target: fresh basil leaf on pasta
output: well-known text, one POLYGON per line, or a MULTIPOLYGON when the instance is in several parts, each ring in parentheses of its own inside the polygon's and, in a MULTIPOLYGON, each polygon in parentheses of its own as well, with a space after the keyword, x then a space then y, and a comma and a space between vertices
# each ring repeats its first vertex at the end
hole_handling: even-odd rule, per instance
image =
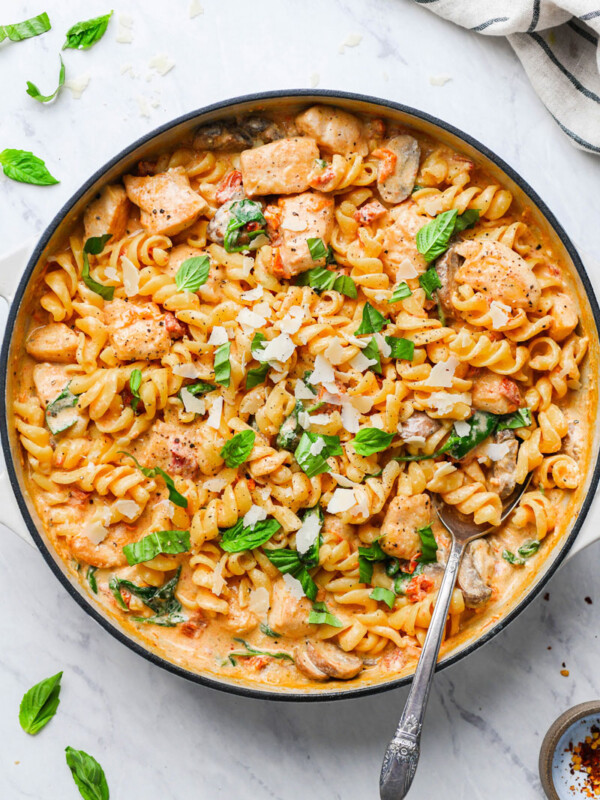
POLYGON ((14 42, 22 41, 42 34, 51 29, 51 24, 47 13, 45 12, 22 22, 0 26, 0 42, 7 38, 14 42))
POLYGON ((37 185, 50 185, 57 184, 59 181, 50 174, 43 160, 39 158, 29 151, 14 149, 6 149, 0 152, 0 163, 7 178, 15 181, 37 185))
POLYGON ((262 352, 265 346, 266 336, 262 333, 256 332, 253 337, 251 344, 251 352, 254 354, 262 352))
POLYGON ((86 240, 83 249, 83 259, 82 278, 85 284, 93 291, 109 301, 113 299, 114 291, 114 287, 108 287, 94 280, 90 275, 90 268, 88 254, 98 255, 102 252, 107 241, 111 238, 112 234, 105 234, 98 237, 91 237, 86 240))
POLYGON ((340 444, 340 440, 338 436, 328 436, 305 431, 302 436, 294 454, 296 460, 298 464, 308 477, 311 478, 319 474, 330 471, 330 467, 327 463, 327 458, 334 455, 342 455, 343 451, 340 444), (319 452, 314 454, 318 448, 319 452))
POLYGON ((407 298, 413 294, 411 290, 406 282, 401 282, 393 291, 392 296, 388 299, 388 303, 394 303, 407 298))
POLYGON ((188 291, 194 293, 198 291, 200 287, 207 282, 210 270, 210 261, 208 256, 192 257, 182 262, 175 276, 175 283, 179 291, 188 291))
POLYGON ((453 209, 440 214, 433 220, 425 225, 417 232, 416 239, 417 250, 423 255, 427 263, 433 261, 443 254, 448 247, 449 241, 454 231, 455 223, 458 213, 457 209, 453 209))
POLYGON ((359 579, 361 583, 370 584, 372 580, 373 570, 373 563, 376 562, 386 561, 387 557, 386 553, 382 550, 378 542, 376 541, 367 547, 359 546, 358 550, 359 556, 359 579))
POLYGON ((228 342, 216 348, 214 355, 214 362, 215 382, 227 388, 230 384, 231 370, 230 357, 231 343, 228 342))
POLYGON ((198 381, 194 383, 186 385, 184 388, 194 396, 200 396, 206 393, 213 391, 217 388, 215 385, 208 383, 204 381, 198 381))
POLYGON ((24 731, 32 735, 37 734, 52 718, 56 713, 60 701, 59 698, 61 686, 62 671, 55 675, 41 681, 28 690, 24 695, 21 702, 19 712, 19 723, 24 731))
POLYGON ((237 637, 233 637, 233 640, 243 645, 244 650, 235 650, 228 653, 228 656, 241 657, 264 656, 282 660, 287 660, 294 662, 293 656, 284 651, 275 652, 271 651, 258 649, 249 644, 243 639, 237 637))
POLYGON ((517 555, 506 549, 503 551, 502 556, 506 561, 515 566, 523 566, 528 558, 537 553, 541 545, 541 542, 537 540, 530 540, 517 549, 517 555))
POLYGON ((357 287, 354 281, 351 277, 342 274, 337 276, 334 284, 333 289, 346 296, 351 299, 357 299, 357 287))
POLYGON ((66 39, 62 49, 89 49, 102 38, 106 30, 113 11, 111 10, 108 14, 74 24, 67 32, 66 39))
POLYGON ((47 405, 45 413, 46 422, 51 433, 55 435, 64 431, 73 426, 76 422, 78 418, 77 410, 73 410, 77 405, 79 397, 72 394, 69 388, 70 382, 66 386, 54 400, 47 405))
POLYGON ((249 390, 262 383, 265 382, 270 366, 268 362, 264 362, 258 367, 250 369, 246 375, 245 388, 249 390))
POLYGON ((417 530, 418 533, 421 540, 421 554, 418 558, 418 562, 423 564, 435 562, 437 559, 436 555, 438 547, 430 524, 417 530))
POLYGON ((363 348, 362 353, 365 357, 376 362, 376 363, 370 366, 368 370, 372 370, 378 374, 382 374, 381 357, 377 341, 373 336, 366 348, 363 348))
POLYGON ((160 554, 177 554, 190 551, 190 531, 169 530, 167 531, 158 531, 150 533, 137 542, 125 545, 123 551, 130 566, 142 563, 151 560, 160 554))
POLYGON ((352 446, 356 453, 366 457, 385 450, 389 448, 396 435, 395 433, 387 433, 374 427, 360 429, 352 441, 352 446))
POLYGON ((220 454, 229 468, 237 467, 246 461, 250 455, 254 446, 256 435, 255 431, 251 430, 244 430, 232 437, 221 449, 220 454))
POLYGON ((60 59, 60 66, 58 86, 52 94, 43 96, 36 85, 29 81, 27 81, 27 94, 36 100, 42 103, 46 103, 52 101, 57 96, 65 81, 65 66, 61 56, 60 59))
POLYGON ((498 431, 509 429, 516 429, 530 426, 532 422, 531 412, 529 408, 522 408, 513 413, 500 416, 497 428, 498 431))
POLYGON ((377 601, 385 602, 387 606, 391 609, 393 608, 395 602, 396 596, 394 592, 390 590, 383 587, 375 587, 371 593, 370 593, 369 597, 377 601))
POLYGON ((280 530, 281 524, 274 519, 268 519, 257 522, 253 527, 245 527, 243 523, 243 518, 239 518, 234 526, 221 531, 220 547, 228 553, 236 553, 254 549, 264 544, 271 539, 272 536, 280 530))
POLYGON ((359 335, 380 332, 384 326, 388 324, 389 320, 385 317, 376 309, 367 302, 363 309, 362 316, 362 320, 359 328, 355 331, 355 335, 359 335))
POLYGON ((337 273, 324 267, 316 267, 300 274, 295 281, 295 285, 308 285, 318 293, 327 290, 334 290, 339 292, 352 299, 356 299, 357 295, 357 288, 353 279, 348 276, 337 273))
POLYGON ((151 610, 156 613, 151 617, 135 616, 130 618, 134 621, 151 624, 156 624, 163 627, 173 627, 186 620, 181 612, 182 606, 175 594, 181 571, 181 567, 179 567, 174 577, 159 587, 150 586, 146 587, 141 587, 128 580, 119 578, 115 575, 109 582, 109 586, 118 604, 125 610, 129 610, 122 594, 122 589, 138 598, 151 610))
POLYGON ((433 292, 442 287, 442 284, 435 267, 431 267, 424 273, 419 276, 419 282, 429 300, 433 300, 433 292))
POLYGON ((288 450, 290 452, 294 452, 298 446, 303 432, 303 429, 299 422, 299 414, 304 411, 303 405, 300 401, 296 401, 294 408, 291 413, 283 422, 281 426, 276 441, 277 448, 288 450))
POLYGON ((130 375, 129 382, 129 387, 132 397, 131 402, 131 406, 135 414, 136 413, 140 400, 139 390, 141 386, 142 378, 142 372, 138 369, 133 369, 130 375))
POLYGON ((95 575, 97 571, 98 567, 89 566, 86 574, 86 578, 93 593, 96 594, 98 593, 98 588, 97 581, 95 575))
POLYGON ((307 597, 314 601, 316 597, 318 589, 306 567, 302 562, 297 551, 288 549, 278 549, 276 550, 264 550, 265 554, 269 559, 279 570, 283 574, 289 574, 300 582, 304 592, 307 597))
POLYGON ((240 252, 253 249, 254 241, 261 235, 266 233, 265 229, 266 221, 262 212, 262 206, 257 201, 243 200, 233 203, 230 207, 231 215, 224 238, 224 247, 227 252, 240 252), (241 230, 252 223, 253 229, 241 230))
POLYGON ((109 789, 104 772, 100 764, 91 756, 82 750, 76 750, 69 746, 66 749, 66 761, 79 792, 84 800, 109 800, 109 789))
POLYGON ((326 259, 328 254, 328 249, 321 238, 307 238, 307 244, 311 257, 313 261, 318 261, 322 259, 326 259))
POLYGON ((154 467, 150 468, 141 466, 135 457, 131 454, 125 451, 118 452, 127 456, 133 460, 136 466, 146 477, 151 478, 158 476, 162 477, 167 487, 169 496, 169 500, 179 507, 187 508, 188 502, 186 498, 177 491, 173 480, 165 471, 158 467, 154 467))
POLYGON ((310 370, 305 371, 302 379, 307 389, 313 393, 313 394, 317 395, 317 391, 316 387, 309 383, 310 376, 312 375, 312 371, 310 370))
POLYGON ((124 610, 128 612, 129 608, 120 590, 119 584, 119 580, 117 577, 113 577, 108 581, 108 586, 118 606, 124 610))
POLYGON ((264 226, 266 222, 262 209, 261 204, 255 201, 245 199, 232 204, 231 209, 232 213, 236 219, 241 225, 245 225, 251 222, 257 223, 264 226))
POLYGON ((281 634, 278 633, 272 629, 270 627, 267 623, 260 623, 259 627, 261 632, 265 635, 269 637, 274 639, 281 638, 281 634))
POLYGON ((404 338, 399 337, 385 336, 385 340, 392 350, 391 354, 391 358, 412 361, 415 347, 414 342, 404 338))
POLYGON ((94 255, 98 255, 102 253, 107 242, 112 238, 112 234, 108 233, 100 236, 89 237, 86 241, 83 248, 84 252, 94 255))
POLYGON ((454 229, 454 233, 460 232, 466 229, 471 228, 479 221, 480 213, 479 209, 468 209, 462 214, 458 215, 455 221, 454 229))
POLYGON ((344 625, 336 616, 329 612, 325 603, 323 602, 315 602, 309 615, 308 620, 309 624, 324 624, 339 628, 345 627, 344 625))

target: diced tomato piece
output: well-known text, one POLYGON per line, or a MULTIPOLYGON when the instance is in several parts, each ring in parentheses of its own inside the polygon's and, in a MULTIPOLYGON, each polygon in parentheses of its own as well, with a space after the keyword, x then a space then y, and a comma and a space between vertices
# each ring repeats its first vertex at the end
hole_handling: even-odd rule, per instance
POLYGON ((375 220, 385 215, 387 210, 378 200, 373 200, 360 207, 354 214, 354 219, 360 224, 369 224, 375 220))
POLYGON ((216 199, 218 204, 221 205, 232 199, 235 194, 240 191, 242 184, 242 174, 239 170, 235 170, 227 174, 219 185, 216 194, 216 199))
POLYGON ((372 155, 377 158, 382 160, 382 166, 378 178, 380 181, 384 181, 394 173, 396 167, 397 155, 391 150, 387 148, 379 148, 372 151, 372 155))
POLYGON ((421 574, 414 576, 408 584, 406 588, 406 596, 413 602, 417 602, 425 598, 425 597, 428 592, 434 585, 433 581, 421 573, 421 574))
POLYGON ((174 314, 170 312, 166 312, 165 317, 165 324, 167 331, 172 339, 181 339, 187 332, 186 326, 177 319, 174 314))

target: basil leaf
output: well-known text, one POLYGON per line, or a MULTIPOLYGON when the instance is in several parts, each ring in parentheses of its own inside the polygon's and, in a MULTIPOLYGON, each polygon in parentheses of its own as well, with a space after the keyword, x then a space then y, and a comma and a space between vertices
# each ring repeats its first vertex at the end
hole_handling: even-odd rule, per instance
POLYGON ((169 530, 167 531, 157 531, 147 535, 137 542, 125 545, 123 551, 130 566, 149 561, 161 554, 176 554, 190 551, 190 531, 169 530))
POLYGON ((82 278, 85 284, 93 291, 109 301, 113 299, 114 291, 114 287, 108 287, 94 280, 90 275, 90 267, 88 258, 88 254, 98 255, 102 252, 107 241, 111 238, 112 234, 105 234, 99 237, 91 237, 85 241, 83 249, 83 261, 82 278))
POLYGON ((68 30, 66 36, 66 40, 62 49, 89 49, 102 38, 107 28, 109 20, 113 13, 112 9, 108 14, 77 23, 68 30))
POLYGON ((214 362, 215 382, 220 384, 227 388, 230 384, 231 369, 230 358, 231 343, 228 342, 216 348, 214 355, 214 362))
POLYGON ((146 477, 153 478, 157 476, 162 477, 168 489, 169 500, 179 507, 187 508, 188 502, 186 498, 177 491, 173 480, 165 471, 158 467, 148 468, 150 467, 142 467, 134 456, 124 450, 118 452, 127 456, 133 460, 136 466, 146 477))
POLYGON ((109 586, 119 605, 126 610, 129 610, 121 594, 121 590, 125 589, 133 595, 137 597, 149 608, 156 613, 151 617, 134 616, 130 618, 137 622, 159 625, 165 627, 172 627, 184 621, 185 617, 181 613, 182 607, 175 594, 181 571, 181 567, 179 567, 174 577, 159 587, 141 587, 128 580, 114 577, 109 581, 109 586))
POLYGON ((416 239, 417 250, 424 256, 426 262, 428 263, 436 259, 445 252, 448 247, 449 241, 454 231, 456 219, 458 215, 457 209, 453 209, 440 214, 433 220, 425 225, 417 232, 416 239))
POLYGON ((462 214, 457 216, 454 227, 454 233, 460 232, 466 229, 471 228, 479 221, 480 213, 479 209, 468 209, 462 214))
POLYGON ((392 351, 391 358, 412 361, 415 347, 414 342, 404 338, 399 337, 385 336, 386 343, 390 346, 392 351))
POLYGON ((327 463, 327 458, 333 455, 342 455, 343 451, 340 444, 340 440, 338 436, 333 436, 323 435, 305 431, 302 436, 294 454, 297 463, 309 478, 330 471, 330 467, 327 463), (310 453, 310 449, 313 444, 321 440, 326 444, 318 455, 314 455, 310 453))
POLYGON ((419 282, 429 300, 433 299, 433 292, 442 287, 442 284, 435 267, 431 267, 424 273, 419 276, 419 282))
POLYGON ((317 393, 317 389, 313 385, 309 383, 309 379, 312 374, 312 370, 305 371, 302 379, 307 389, 311 391, 315 396, 317 393))
POLYGON ((376 340, 373 336, 366 348, 361 351, 365 357, 375 361, 376 363, 370 366, 368 370, 372 370, 378 374, 382 374, 381 359, 379 348, 376 340))
POLYGON ((367 302, 363 309, 362 316, 362 320, 359 328, 355 331, 355 335, 359 335, 380 332, 384 326, 388 324, 388 319, 384 316, 367 302))
POLYGON ((60 61, 59 81, 56 89, 52 94, 45 96, 41 94, 37 86, 31 82, 27 80, 27 94, 34 98, 36 100, 42 103, 50 102, 52 100, 57 96, 65 81, 65 67, 61 56, 60 61))
POLYGON ((13 149, 5 149, 0 154, 0 163, 6 176, 15 181, 37 185, 50 185, 57 184, 59 181, 52 176, 48 170, 43 160, 37 157, 32 153, 28 151, 13 149))
POLYGON ((90 566, 87 571, 86 576, 91 590, 96 594, 98 593, 98 588, 96 579, 95 574, 98 568, 96 567, 90 566))
MULTIPOLYGON (((295 285, 308 285, 317 292, 333 289, 336 279, 336 273, 324 267, 315 267, 299 274, 295 281, 295 285)), ((314 240, 322 243, 321 239, 314 240)))
POLYGON ((296 401, 294 408, 289 416, 285 419, 280 428, 276 440, 276 446, 280 449, 284 449, 290 452, 294 452, 298 446, 304 429, 299 425, 299 414, 304 411, 303 405, 300 401, 296 401))
POLYGON ((8 38, 12 41, 17 42, 40 35, 51 29, 51 24, 47 13, 45 12, 22 22, 0 26, 0 42, 8 38))
POLYGON ((498 431, 509 429, 517 429, 521 427, 529 427, 532 423, 531 412, 529 408, 522 408, 513 413, 501 416, 497 428, 498 431))
POLYGON ((288 549, 279 549, 275 550, 265 550, 264 553, 269 559, 279 570, 283 574, 290 574, 300 582, 304 591, 306 596, 313 601, 316 599, 318 589, 306 567, 302 562, 299 555, 296 551, 288 549))
POLYGON ((76 423, 78 415, 76 411, 71 414, 65 413, 69 409, 77 406, 78 400, 78 396, 72 394, 69 389, 70 381, 67 385, 53 401, 47 405, 45 413, 46 422, 51 433, 55 435, 71 427, 76 423))
POLYGON ((232 437, 224 446, 219 453, 229 468, 237 467, 248 459, 253 448, 256 436, 255 430, 245 430, 232 437))
POLYGON ((197 396, 213 391, 217 388, 215 385, 202 381, 198 381, 194 383, 186 385, 184 388, 193 395, 197 396))
POLYGON ((386 561, 387 555, 383 552, 377 540, 367 547, 363 547, 359 546, 358 550, 359 556, 359 579, 361 583, 370 584, 372 580, 373 570, 373 562, 386 561))
POLYGON ((313 261, 317 261, 322 259, 326 259, 328 255, 328 249, 321 238, 308 238, 307 243, 310 254, 313 261))
POLYGON ((518 550, 518 557, 510 551, 505 549, 502 554, 502 557, 507 561, 513 565, 519 566, 523 566, 528 558, 537 553, 541 545, 541 542, 537 540, 532 540, 523 544, 518 550))
POLYGON ((263 362, 260 366, 249 370, 246 376, 245 388, 249 390, 262 383, 266 380, 267 375, 271 365, 267 362, 263 362))
POLYGON ((454 432, 450 437, 446 444, 447 450, 453 458, 460 460, 469 452, 478 445, 495 432, 498 421, 498 417, 488 412, 481 411, 477 411, 466 421, 470 426, 470 431, 466 436, 460 437, 454 432))
POLYGON ((394 605, 396 597, 395 593, 388 589, 381 587, 375 587, 371 593, 370 593, 369 597, 377 601, 382 601, 386 603, 391 610, 394 605))
POLYGON ((387 303, 394 303, 413 295, 411 290, 406 282, 401 282, 393 291, 392 296, 388 299, 387 303))
POLYGON ((119 585, 119 579, 115 577, 110 579, 108 584, 109 588, 113 595, 119 607, 126 611, 130 610, 129 609, 121 593, 119 585))
POLYGON ((267 636, 271 638, 281 638, 281 634, 278 633, 270 628, 270 626, 266 623, 260 623, 259 627, 262 633, 267 636))
POLYGON ((140 401, 139 388, 140 390, 142 379, 142 372, 138 369, 133 369, 130 375, 129 382, 129 386, 132 397, 131 406, 135 414, 140 401))
POLYGON ((306 510, 301 520, 305 522, 309 516, 315 516, 318 518, 319 526, 317 537, 314 542, 305 553, 299 554, 300 561, 309 569, 317 567, 319 563, 319 554, 321 542, 321 534, 324 521, 324 515, 322 509, 317 505, 306 510))
POLYGON ((244 235, 246 241, 239 245, 242 228, 251 222, 266 226, 266 221, 262 212, 262 208, 260 204, 254 201, 248 200, 244 200, 233 203, 230 207, 231 215, 224 239, 224 246, 227 252, 240 252, 246 250, 252 249, 252 241, 265 232, 263 228, 251 231, 247 231, 244 235))
POLYGON ((206 283, 208 279, 210 268, 210 261, 207 255, 200 257, 191 257, 182 262, 175 276, 175 281, 178 291, 188 291, 194 293, 198 291, 200 287, 206 283))
POLYGON ((280 523, 273 519, 268 519, 257 522, 253 527, 244 527, 243 518, 239 518, 234 526, 221 531, 221 537, 220 544, 221 548, 227 552, 232 553, 241 552, 254 549, 269 541, 273 535, 279 531, 281 527, 280 523))
POLYGON ((255 201, 245 199, 240 201, 233 203, 230 209, 232 213, 241 226, 248 224, 250 222, 256 222, 262 225, 266 225, 266 220, 263 214, 261 204, 255 201))
POLYGON ((388 449, 396 435, 395 433, 387 433, 374 427, 360 429, 352 441, 352 446, 357 454, 364 456, 369 456, 388 449))
POLYGON ((40 731, 52 718, 56 713, 59 704, 60 684, 62 671, 55 675, 41 681, 28 690, 24 695, 21 702, 19 712, 19 722, 23 730, 27 733, 34 735, 40 731))
POLYGON ((351 299, 356 299, 358 294, 356 285, 354 281, 350 276, 342 275, 338 275, 335 281, 333 288, 336 291, 351 299))
POLYGON ((275 652, 257 649, 241 638, 233 637, 233 640, 240 643, 245 647, 245 651, 231 651, 227 656, 244 657, 248 657, 262 655, 277 659, 288 660, 294 662, 294 658, 288 653, 284 651, 275 652))
POLYGON ((93 757, 81 750, 76 750, 69 746, 66 749, 66 761, 75 783, 79 790, 80 794, 84 800, 109 800, 109 789, 103 769, 93 757))
POLYGON ((344 627, 344 624, 334 615, 328 611, 326 604, 322 602, 318 603, 315 602, 309 615, 308 620, 309 624, 324 624, 339 628, 344 627))
POLYGON ((435 562, 437 560, 436 555, 438 547, 430 524, 417 530, 417 531, 421 540, 421 554, 418 558, 418 562, 423 564, 435 562))
POLYGON ((264 349, 266 340, 266 336, 262 333, 256 332, 253 337, 251 344, 251 352, 254 354, 261 353, 264 349))

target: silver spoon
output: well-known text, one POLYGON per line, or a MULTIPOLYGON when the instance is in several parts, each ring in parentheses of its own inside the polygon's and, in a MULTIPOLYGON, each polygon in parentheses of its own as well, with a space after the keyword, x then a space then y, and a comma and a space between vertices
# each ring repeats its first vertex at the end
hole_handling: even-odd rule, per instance
MULTIPOLYGON (((446 504, 434 495, 433 500, 440 520, 452 536, 452 543, 444 574, 427 634, 406 703, 396 731, 385 752, 380 778, 380 800, 401 800, 407 796, 415 774, 420 754, 420 736, 432 681, 446 623, 449 607, 459 568, 466 546, 472 541, 485 535, 494 530, 494 526, 475 524, 472 519, 446 504)), ((517 487, 504 502, 501 518, 503 523, 515 507, 528 486, 531 479, 530 473, 523 484, 517 487)))

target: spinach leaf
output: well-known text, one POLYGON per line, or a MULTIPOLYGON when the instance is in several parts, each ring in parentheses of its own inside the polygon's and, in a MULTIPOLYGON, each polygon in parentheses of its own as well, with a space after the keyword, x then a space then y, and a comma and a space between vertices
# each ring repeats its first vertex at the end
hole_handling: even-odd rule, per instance
POLYGON ((142 467, 133 455, 125 451, 118 452, 127 456, 133 460, 136 466, 146 477, 153 478, 160 475, 168 488, 169 500, 181 508, 187 508, 188 502, 186 498, 177 491, 173 480, 165 471, 158 467, 142 467))
POLYGON ((200 257, 191 257, 182 262, 175 276, 175 281, 178 291, 188 291, 193 293, 198 292, 199 288, 207 282, 210 270, 210 261, 207 255, 200 257))
POLYGON ((264 362, 258 367, 250 369, 246 375, 245 388, 249 390, 262 383, 266 380, 267 375, 271 365, 267 362, 264 362))
POLYGON ((362 352, 365 357, 376 362, 368 368, 378 374, 382 374, 381 357, 378 345, 376 340, 373 336, 366 348, 363 348, 362 352))
POLYGON ((438 547, 430 524, 417 530, 418 533, 421 540, 421 554, 418 558, 418 562, 423 564, 435 562, 437 560, 436 555, 438 547))
POLYGON ((6 149, 0 152, 0 163, 6 176, 14 181, 38 185, 50 185, 57 184, 59 181, 52 176, 48 170, 43 160, 39 158, 29 151, 14 149, 6 149))
POLYGON ((271 539, 272 536, 280 530, 281 524, 274 519, 266 519, 258 522, 252 527, 244 527, 243 518, 239 518, 234 526, 221 531, 221 537, 220 544, 221 548, 227 552, 232 553, 241 552, 254 549, 264 544, 271 539))
POLYGON ((219 453, 229 468, 237 467, 248 459, 253 448, 256 436, 255 430, 244 430, 232 437, 224 446, 219 453))
POLYGON ((274 652, 265 650, 261 650, 254 647, 241 638, 233 637, 233 640, 243 645, 245 649, 244 651, 239 650, 231 651, 227 656, 242 657, 248 657, 260 655, 271 657, 276 659, 287 660, 294 662, 294 658, 288 653, 284 651, 274 652))
POLYGON ((24 731, 32 735, 37 734, 52 718, 56 713, 60 701, 59 697, 61 688, 60 683, 63 674, 62 671, 55 675, 41 681, 28 690, 24 695, 21 702, 19 712, 19 723, 24 731))
POLYGON ((323 602, 315 602, 309 615, 308 620, 309 624, 325 624, 333 627, 340 628, 344 627, 344 624, 336 616, 329 612, 325 603, 323 602))
POLYGON ((165 627, 173 627, 186 620, 181 612, 182 607, 175 595, 177 585, 181 571, 181 567, 179 567, 174 577, 159 587, 141 587, 128 580, 116 577, 112 577, 108 585, 120 606, 126 610, 129 610, 120 590, 125 589, 133 595, 137 597, 149 608, 156 613, 151 617, 144 617, 140 616, 130 617, 134 621, 151 624, 155 624, 165 627))
POLYGON ((94 594, 97 594, 98 592, 97 580, 96 579, 95 574, 98 568, 93 566, 89 566, 86 575, 89 585, 94 594))
POLYGON ((362 320, 359 328, 355 331, 355 335, 359 335, 380 332, 384 326, 388 324, 389 320, 367 302, 363 309, 362 316, 362 320))
POLYGON ((411 290, 406 282, 401 282, 393 291, 392 296, 388 299, 388 303, 395 303, 407 298, 413 294, 411 290))
POLYGON ((541 541, 535 540, 531 540, 525 543, 517 550, 517 555, 506 549, 503 551, 502 556, 506 561, 515 566, 521 566, 525 564, 527 559, 536 553, 537 553, 541 545, 541 541))
POLYGON ((57 96, 65 81, 65 67, 61 56, 60 59, 60 63, 59 80, 57 88, 52 94, 45 96, 41 94, 37 86, 31 82, 27 80, 27 94, 34 98, 36 100, 42 103, 50 102, 57 96))
POLYGON ((387 433, 374 427, 360 429, 352 441, 352 445, 354 449, 359 455, 366 456, 374 455, 374 453, 381 452, 389 448, 396 435, 395 433, 387 433))
POLYGON ((220 384, 225 387, 230 386, 231 369, 230 358, 231 342, 228 342, 216 348, 214 355, 214 362, 215 382, 220 384))
POLYGON ((517 429, 521 427, 527 427, 531 425, 532 421, 531 412, 529 408, 522 408, 511 414, 502 415, 499 420, 497 428, 498 431, 509 429, 517 429))
POLYGON ((431 267, 424 273, 419 276, 419 282, 429 300, 433 299, 433 292, 442 287, 442 284, 435 267, 431 267))
POLYGON ((312 260, 316 261, 327 258, 328 251, 326 246, 321 238, 307 238, 307 245, 311 255, 312 260))
POLYGON ((52 434, 55 435, 73 426, 76 422, 78 416, 76 411, 70 414, 64 412, 76 406, 79 398, 71 393, 69 388, 70 381, 57 397, 50 403, 46 406, 45 416, 48 427, 52 434))
POLYGON ((415 347, 414 342, 404 338, 399 337, 385 336, 385 340, 392 350, 391 355, 392 358, 412 361, 415 347))
POLYGON ((327 458, 334 455, 342 455, 343 451, 340 442, 339 436, 330 436, 304 431, 294 454, 297 463, 309 478, 330 471, 330 467, 327 463, 327 458), (311 453, 311 447, 318 442, 325 442, 317 456, 311 453))
POLYGON ((382 601, 386 603, 391 610, 394 605, 396 597, 395 593, 388 589, 381 587, 375 587, 371 593, 370 593, 369 597, 377 601, 382 601))
POLYGON ((51 24, 47 13, 45 12, 22 22, 0 26, 0 42, 7 38, 14 42, 20 41, 40 35, 51 29, 51 24))
POLYGON ((276 440, 276 444, 279 449, 284 449, 293 453, 298 446, 303 432, 303 428, 299 423, 299 414, 304 411, 303 405, 300 401, 296 401, 294 408, 289 416, 285 419, 280 428, 276 440))
POLYGON ((279 570, 283 574, 290 574, 301 583, 306 596, 313 601, 316 599, 318 589, 306 567, 302 561, 297 551, 289 549, 278 549, 274 550, 264 550, 265 554, 269 559, 279 570))
POLYGON ((266 233, 264 227, 250 231, 242 232, 243 228, 250 223, 255 223, 261 226, 267 225, 262 210, 260 203, 249 200, 243 200, 233 203, 230 207, 231 215, 224 238, 224 247, 227 252, 240 252, 253 248, 253 241, 259 236, 266 233))
POLYGON ((281 638, 281 634, 278 633, 270 628, 270 626, 266 623, 260 623, 259 627, 262 633, 267 636, 271 638, 281 638))
POLYGON ((76 750, 69 746, 66 749, 66 761, 75 783, 79 790, 80 794, 84 800, 109 800, 109 789, 103 769, 93 757, 81 750, 76 750))
POLYGON ((137 542, 125 545, 123 551, 130 566, 149 561, 161 554, 176 554, 190 551, 190 531, 169 530, 167 531, 157 531, 147 535, 137 542))
POLYGON ((111 238, 112 234, 105 234, 99 237, 91 237, 86 240, 83 249, 83 259, 82 278, 85 284, 93 291, 109 301, 113 299, 114 291, 114 287, 108 287, 94 280, 90 275, 90 268, 88 254, 98 255, 102 252, 107 241, 111 238))
POLYGON ((108 14, 77 23, 68 30, 66 36, 66 40, 62 49, 89 49, 102 38, 106 30, 113 11, 111 10, 108 14))
POLYGON ((372 580, 373 570, 373 562, 377 562, 386 561, 387 555, 381 548, 377 540, 367 547, 363 547, 359 546, 358 550, 359 556, 359 579, 361 583, 370 584, 372 580))
POLYGON ((139 389, 140 389, 142 381, 142 372, 138 369, 133 369, 129 378, 129 387, 132 397, 131 404, 134 414, 137 412, 138 405, 140 401, 139 389))

